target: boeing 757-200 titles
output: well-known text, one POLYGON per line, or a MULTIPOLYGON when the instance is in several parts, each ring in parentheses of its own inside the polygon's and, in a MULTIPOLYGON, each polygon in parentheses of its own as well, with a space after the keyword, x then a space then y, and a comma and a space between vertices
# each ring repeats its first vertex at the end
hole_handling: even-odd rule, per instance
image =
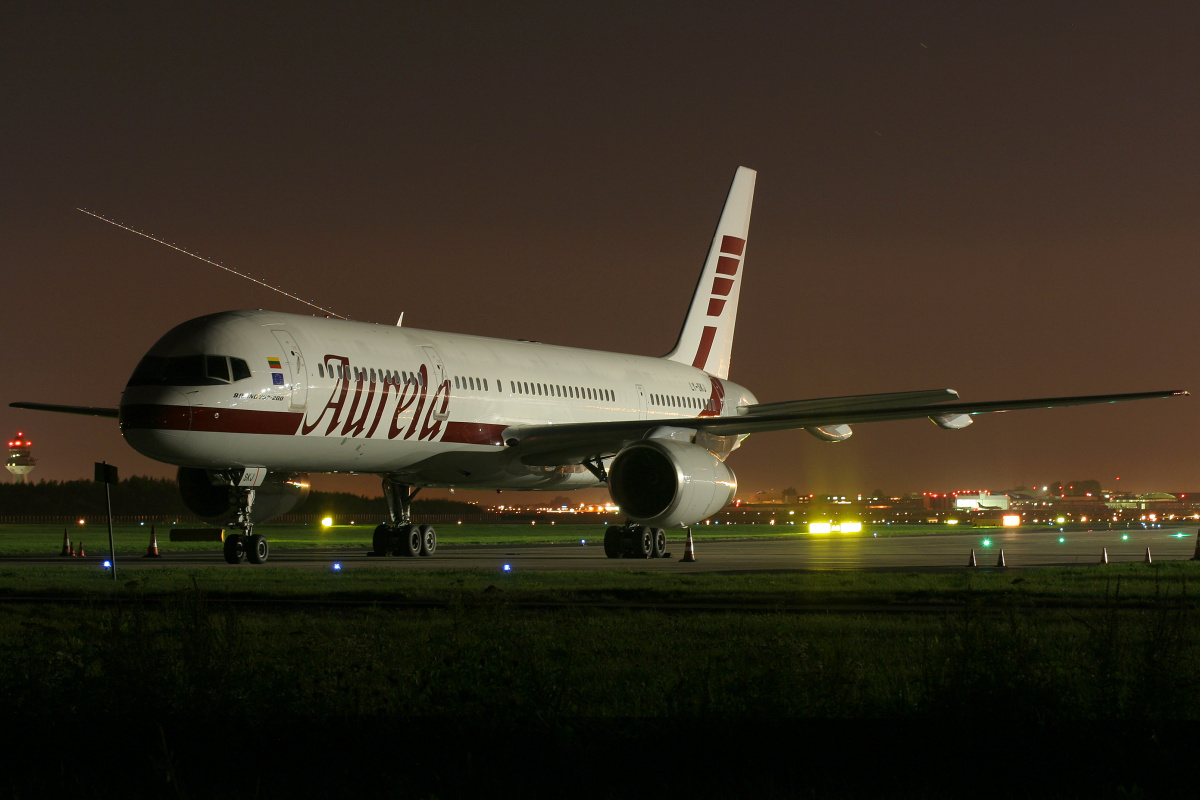
POLYGON ((355 472, 381 475, 391 519, 374 531, 374 554, 432 555, 438 542, 432 527, 411 522, 411 499, 421 487, 547 490, 605 486, 627 521, 605 533, 605 553, 610 557, 663 555, 667 528, 689 526, 713 515, 733 499, 737 480, 725 460, 751 433, 800 428, 828 442, 847 439, 854 423, 927 417, 944 429, 962 429, 981 413, 1164 397, 1186 393, 1174 391, 964 403, 949 389, 762 403, 747 388, 728 380, 756 171, 737 169, 678 341, 668 355, 654 358, 267 311, 229 311, 183 322, 154 344, 130 377, 117 409, 13 403, 17 407, 116 417, 126 441, 139 453, 179 467, 178 482, 185 502, 199 517, 241 529, 225 541, 225 557, 230 563, 266 561, 269 543, 252 526, 295 508, 307 494, 307 472, 355 472))

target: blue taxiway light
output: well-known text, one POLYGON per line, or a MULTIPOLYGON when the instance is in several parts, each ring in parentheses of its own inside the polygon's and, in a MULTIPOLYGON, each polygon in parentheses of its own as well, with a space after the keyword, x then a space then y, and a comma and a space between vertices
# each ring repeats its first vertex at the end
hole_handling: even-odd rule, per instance
POLYGON ((332 571, 337 572, 341 571, 342 567, 339 561, 332 564, 332 571))
POLYGON ((104 560, 102 563, 102 567, 106 569, 107 569, 111 568, 112 564, 110 560, 104 560))
POLYGON ((502 568, 505 573, 511 572, 511 568, 512 569, 510 564, 504 564, 502 568))

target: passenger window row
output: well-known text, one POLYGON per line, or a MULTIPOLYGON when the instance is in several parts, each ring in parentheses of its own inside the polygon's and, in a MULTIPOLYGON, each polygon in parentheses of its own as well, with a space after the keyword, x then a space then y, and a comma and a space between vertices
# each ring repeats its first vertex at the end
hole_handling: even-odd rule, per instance
POLYGON ((692 409, 712 412, 717 410, 711 398, 704 399, 685 396, 665 395, 654 393, 650 395, 652 405, 670 408, 692 409))
POLYGON ((318 374, 323 377, 353 380, 368 380, 373 383, 378 382, 399 385, 410 382, 417 383, 424 388, 426 382, 422 374, 418 372, 409 373, 403 370, 387 370, 371 368, 347 367, 339 363, 335 364, 318 363, 318 374))
POLYGON ((510 388, 513 394, 521 394, 531 396, 543 396, 606 401, 615 403, 615 391, 608 389, 553 384, 533 383, 521 381, 510 381, 510 388))

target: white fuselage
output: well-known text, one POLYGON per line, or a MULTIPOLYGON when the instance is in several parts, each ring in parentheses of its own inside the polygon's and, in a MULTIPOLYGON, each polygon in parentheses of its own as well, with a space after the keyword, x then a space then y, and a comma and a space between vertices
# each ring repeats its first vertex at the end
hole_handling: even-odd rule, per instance
POLYGON ((120 411, 122 431, 131 446, 151 458, 181 466, 215 469, 259 467, 286 472, 359 472, 384 474, 412 485, 526 489, 571 488, 602 485, 581 463, 531 467, 516 460, 506 445, 505 431, 516 426, 661 419, 665 426, 678 419, 736 415, 738 407, 757 402, 745 388, 690 366, 670 360, 264 311, 233 311, 192 320, 172 330, 153 347, 123 393, 120 411))

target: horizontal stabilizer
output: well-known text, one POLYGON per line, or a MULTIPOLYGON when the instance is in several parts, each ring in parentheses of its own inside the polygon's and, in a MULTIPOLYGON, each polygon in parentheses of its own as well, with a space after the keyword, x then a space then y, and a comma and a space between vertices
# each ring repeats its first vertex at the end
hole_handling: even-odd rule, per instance
POLYGON ((114 418, 118 418, 118 409, 97 407, 62 405, 22 402, 12 402, 9 407, 81 415, 114 418))

